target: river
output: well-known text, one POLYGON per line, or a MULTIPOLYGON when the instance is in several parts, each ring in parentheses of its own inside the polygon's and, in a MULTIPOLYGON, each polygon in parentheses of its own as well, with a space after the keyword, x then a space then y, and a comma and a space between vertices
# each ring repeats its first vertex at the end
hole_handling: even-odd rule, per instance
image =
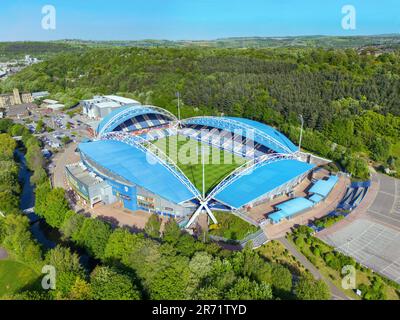
MULTIPOLYGON (((68 246, 71 250, 79 255, 81 264, 90 272, 99 262, 87 255, 87 254, 82 248, 76 247, 73 243, 63 240, 60 233, 57 229, 53 228, 47 224, 45 220, 36 214, 33 211, 26 214, 30 221, 31 225, 30 229, 33 236, 42 246, 46 250, 54 248, 59 244, 64 246, 68 246)), ((24 153, 20 150, 16 148, 15 155, 20 166, 19 173, 19 180, 22 187, 22 191, 20 197, 20 210, 26 210, 34 207, 35 199, 34 186, 31 184, 30 179, 32 175, 32 172, 28 170, 24 153)))

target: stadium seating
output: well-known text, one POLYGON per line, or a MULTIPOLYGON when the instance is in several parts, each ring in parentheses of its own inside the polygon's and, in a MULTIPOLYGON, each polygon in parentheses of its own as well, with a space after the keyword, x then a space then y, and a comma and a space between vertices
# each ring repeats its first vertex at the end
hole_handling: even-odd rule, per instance
POLYGON ((358 206, 361 202, 367 193, 370 186, 370 181, 366 181, 368 182, 355 182, 350 185, 345 194, 345 195, 341 201, 338 206, 338 209, 347 210, 352 210, 358 206))
POLYGON ((176 130, 169 128, 162 128, 160 129, 156 129, 144 134, 140 135, 142 138, 149 142, 165 138, 171 136, 176 135, 176 130))
POLYGON ((168 121, 158 114, 143 114, 145 115, 140 115, 133 118, 127 120, 122 123, 115 128, 114 131, 121 131, 130 132, 140 130, 147 128, 155 127, 165 125, 168 121))
POLYGON ((254 142, 244 137, 237 135, 233 135, 231 132, 215 128, 211 128, 199 125, 191 125, 180 130, 179 134, 202 142, 241 156, 247 158, 259 157, 267 153, 274 153, 273 151, 259 144, 252 145, 254 144, 254 142))

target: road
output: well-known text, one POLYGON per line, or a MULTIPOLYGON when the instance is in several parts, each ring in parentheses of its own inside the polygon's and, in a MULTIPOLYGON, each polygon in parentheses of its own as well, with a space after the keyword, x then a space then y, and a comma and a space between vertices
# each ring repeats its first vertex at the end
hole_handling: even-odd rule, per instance
POLYGON ((313 264, 291 243, 287 239, 283 237, 278 239, 295 258, 302 263, 302 264, 317 280, 321 279, 329 286, 332 296, 332 300, 350 300, 350 298, 348 297, 338 288, 329 280, 325 278, 313 264))

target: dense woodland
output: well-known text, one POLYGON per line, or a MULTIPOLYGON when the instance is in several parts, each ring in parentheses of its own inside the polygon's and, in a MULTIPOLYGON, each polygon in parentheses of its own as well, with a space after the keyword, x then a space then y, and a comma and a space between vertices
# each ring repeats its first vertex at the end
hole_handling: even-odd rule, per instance
POLYGON ((30 67, 1 84, 1 91, 9 92, 16 86, 22 91, 49 90, 53 97, 71 106, 84 98, 89 98, 94 94, 120 93, 137 99, 143 103, 149 103, 164 107, 176 114, 176 92, 180 90, 184 104, 182 117, 204 114, 229 115, 251 118, 277 127, 297 143, 299 132, 299 113, 304 116, 306 131, 303 147, 308 150, 337 161, 357 178, 368 178, 367 158, 385 166, 400 171, 400 55, 399 51, 374 55, 358 53, 355 49, 338 50, 330 49, 232 49, 188 48, 181 49, 167 48, 98 48, 69 53, 59 54, 45 62, 30 67))

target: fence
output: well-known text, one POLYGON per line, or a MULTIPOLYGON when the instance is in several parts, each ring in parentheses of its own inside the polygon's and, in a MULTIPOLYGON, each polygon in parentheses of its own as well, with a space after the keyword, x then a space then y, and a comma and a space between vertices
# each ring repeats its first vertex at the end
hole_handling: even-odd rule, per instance
POLYGON ((260 246, 266 242, 268 241, 268 239, 262 229, 260 229, 257 231, 247 236, 243 239, 241 240, 237 240, 229 239, 219 236, 209 235, 210 239, 217 242, 222 242, 233 245, 243 248, 247 245, 247 243, 251 241, 253 242, 252 247, 255 248, 260 246))

